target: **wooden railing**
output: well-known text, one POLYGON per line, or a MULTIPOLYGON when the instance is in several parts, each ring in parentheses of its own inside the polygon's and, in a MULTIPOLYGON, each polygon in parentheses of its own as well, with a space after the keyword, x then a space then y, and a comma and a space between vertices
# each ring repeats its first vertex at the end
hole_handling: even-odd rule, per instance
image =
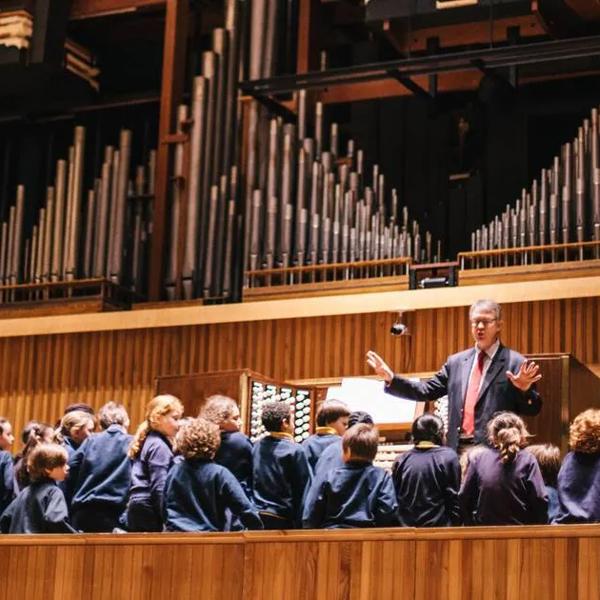
POLYGON ((578 242, 517 247, 502 249, 462 252, 457 255, 461 270, 477 268, 502 267, 518 265, 541 264, 555 262, 566 262, 600 259, 600 241, 588 241, 586 242, 578 242))
POLYGON ((312 265, 251 270, 245 272, 248 287, 297 284, 380 277, 396 275, 407 275, 413 258, 407 257, 394 258, 362 261, 331 263, 312 265))
POLYGON ((259 532, 220 534, 154 534, 43 536, 0 536, 0 598, 94 599, 261 600, 332 600, 341 599, 380 600, 394 598, 428 600, 480 600, 491 597, 495 600, 597 600, 600 596, 600 525, 566 526, 453 528, 421 530, 407 528, 354 530, 259 532))

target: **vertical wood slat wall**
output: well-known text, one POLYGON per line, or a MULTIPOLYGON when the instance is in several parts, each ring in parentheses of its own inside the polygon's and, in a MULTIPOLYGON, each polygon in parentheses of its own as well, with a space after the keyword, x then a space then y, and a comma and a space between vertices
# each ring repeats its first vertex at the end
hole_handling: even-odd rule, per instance
MULTIPOLYGON (((417 311, 403 315, 411 333, 408 337, 392 337, 388 331, 395 317, 391 312, 135 330, 23 337, 0 338, 0 414, 12 420, 16 432, 32 417, 54 423, 66 405, 73 402, 87 402, 96 407, 111 399, 127 404, 134 426, 142 419, 143 407, 152 394, 155 376, 248 367, 278 380, 366 374, 364 355, 369 348, 376 349, 398 372, 436 371, 449 354, 471 345, 467 308, 458 307, 417 311)), ((600 363, 600 298, 513 303, 504 306, 504 342, 523 353, 569 352, 586 364, 600 363)))

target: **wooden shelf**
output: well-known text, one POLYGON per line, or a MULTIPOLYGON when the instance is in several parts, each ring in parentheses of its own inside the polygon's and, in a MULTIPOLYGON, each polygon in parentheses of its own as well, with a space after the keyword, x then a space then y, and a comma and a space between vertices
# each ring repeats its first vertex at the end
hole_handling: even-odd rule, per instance
POLYGON ((156 8, 164 6, 167 0, 72 0, 70 17, 72 20, 92 18, 122 13, 134 12, 140 9, 156 8))

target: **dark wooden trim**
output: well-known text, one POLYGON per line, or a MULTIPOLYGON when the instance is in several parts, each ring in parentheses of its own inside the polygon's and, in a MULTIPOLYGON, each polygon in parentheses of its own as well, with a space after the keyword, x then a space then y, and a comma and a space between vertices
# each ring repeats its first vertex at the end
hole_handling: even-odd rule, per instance
POLYGON ((182 100, 186 60, 187 30, 189 18, 188 0, 168 0, 165 21, 165 27, 162 74, 162 83, 157 155, 156 178, 156 185, 153 212, 153 229, 151 243, 148 294, 150 300, 160 300, 163 280, 163 271, 166 253, 165 245, 168 214, 169 180, 169 170, 172 151, 170 142, 174 129, 177 107, 182 100))

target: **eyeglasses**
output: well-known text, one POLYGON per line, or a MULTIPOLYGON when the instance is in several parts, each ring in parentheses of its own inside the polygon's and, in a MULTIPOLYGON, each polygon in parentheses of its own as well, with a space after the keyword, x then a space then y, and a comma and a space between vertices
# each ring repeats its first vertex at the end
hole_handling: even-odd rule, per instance
POLYGON ((472 327, 476 327, 480 324, 482 324, 484 328, 489 326, 492 323, 498 320, 499 319, 485 319, 481 318, 483 319, 471 320, 471 323, 472 327))

